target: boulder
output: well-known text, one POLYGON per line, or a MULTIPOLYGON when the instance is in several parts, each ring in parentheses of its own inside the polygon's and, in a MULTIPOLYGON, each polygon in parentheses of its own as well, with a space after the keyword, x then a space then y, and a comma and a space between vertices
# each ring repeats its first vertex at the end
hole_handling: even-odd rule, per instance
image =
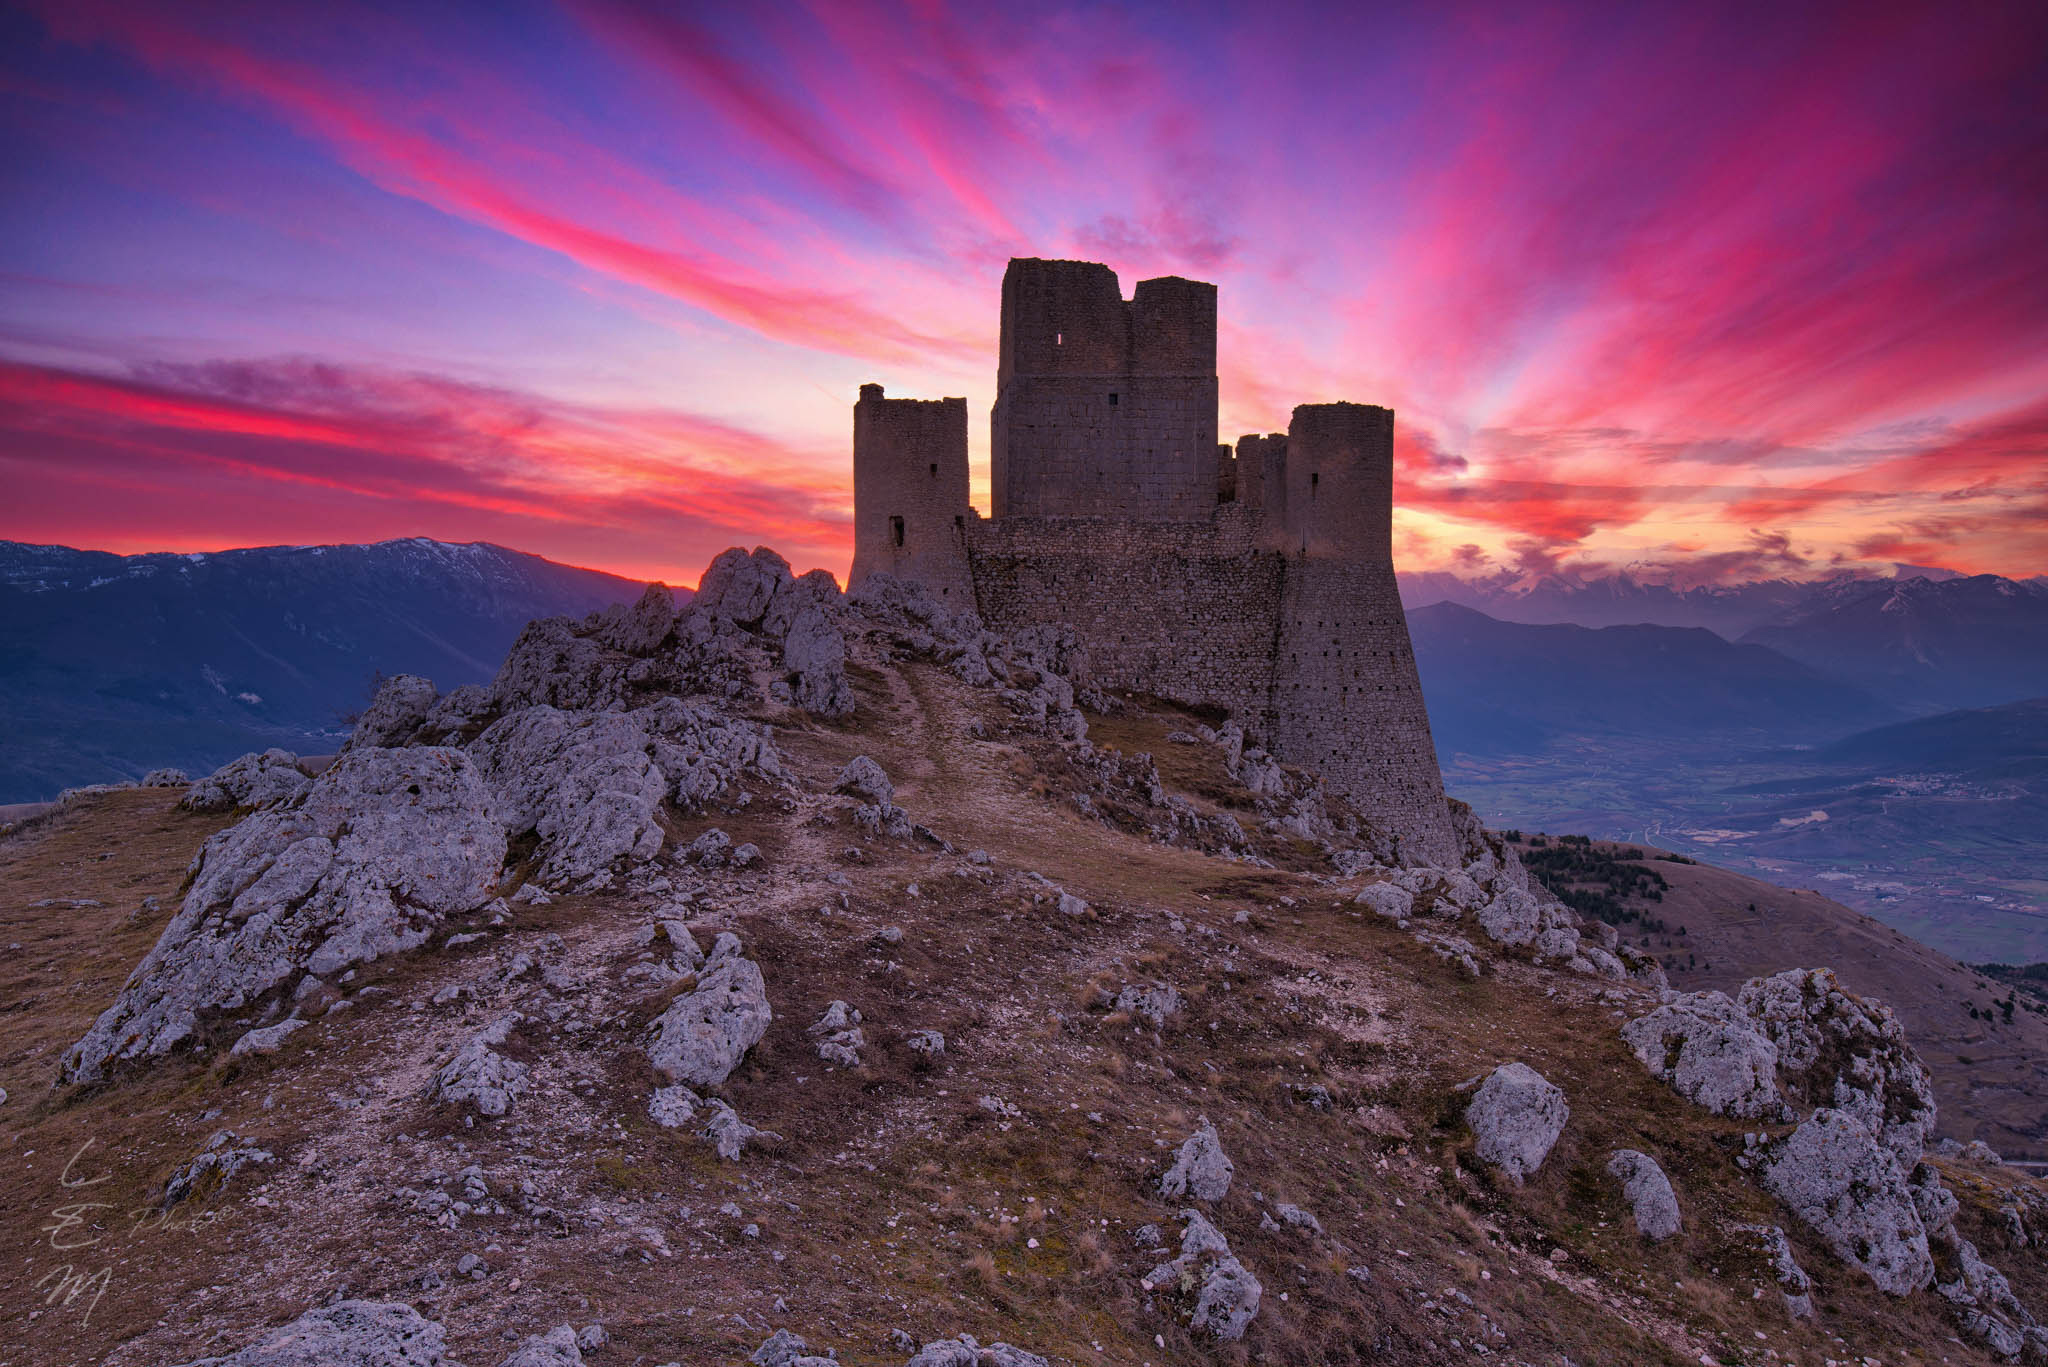
POLYGON ((906 1363, 906 1367, 1051 1367, 1047 1359, 1004 1342, 982 1347, 972 1336, 963 1334, 958 1337, 926 1344, 906 1363))
POLYGON ((195 1037, 210 1018, 255 1007, 304 973, 322 976, 427 942, 446 917, 475 910, 489 900, 507 850, 503 828, 492 817, 481 771, 460 751, 426 747, 402 750, 362 749, 340 757, 298 800, 249 817, 209 839, 198 858, 183 905, 114 1001, 63 1059, 61 1081, 97 1082, 116 1061, 160 1055, 195 1037))
POLYGON ((845 765, 836 779, 834 791, 855 796, 885 809, 893 803, 893 786, 886 773, 876 761, 865 755, 858 755, 845 765))
POLYGON ((1908 1043, 1902 1026, 1888 1006, 1847 992, 1830 969, 1791 970, 1746 982, 1736 1001, 1777 1048, 1777 1081, 1797 1102, 1845 1111, 1858 1117, 1910 1169, 1920 1158, 1936 1122, 1936 1105, 1929 1075, 1908 1043))
POLYGON ((1678 1232, 1681 1222, 1679 1205, 1667 1176, 1654 1158, 1637 1150, 1624 1149, 1613 1152, 1606 1166, 1607 1173, 1622 1180, 1624 1199, 1629 1202, 1633 1218, 1640 1233, 1651 1241, 1661 1241, 1678 1232))
POLYGON ((572 622, 563 616, 529 621, 513 644, 490 687, 490 705, 504 712, 534 706, 580 709, 601 708, 622 700, 628 661, 609 655, 600 642, 578 635, 572 622))
POLYGON ((359 717, 348 739, 342 747, 343 752, 370 747, 402 746, 425 723, 437 699, 437 692, 431 680, 415 675, 395 675, 383 680, 372 700, 359 717))
POLYGON ((141 785, 146 788, 173 787, 186 787, 193 781, 184 769, 169 767, 152 769, 146 773, 141 781, 141 785))
POLYGON ((807 1029, 807 1034, 817 1042, 818 1055, 824 1061, 838 1066, 851 1068, 861 1066, 857 1051, 865 1044, 864 1034, 860 1028, 861 1013, 841 1000, 833 1000, 819 1020, 807 1029))
POLYGON ((808 1354, 805 1339, 787 1330, 778 1330, 759 1346, 746 1360, 755 1367, 839 1367, 832 1358, 808 1354))
POLYGON ((544 1334, 527 1336, 514 1351, 500 1363, 498 1367, 583 1367, 584 1361, 576 1330, 570 1325, 560 1325, 544 1334))
POLYGON ((656 1089, 650 1099, 648 1109, 650 1118, 665 1128, 679 1128, 688 1125, 703 1102, 689 1087, 674 1085, 656 1089))
POLYGON ((1250 1321, 1256 1316, 1262 1297, 1262 1285, 1231 1251, 1222 1233, 1196 1210, 1180 1212, 1186 1222, 1179 1257, 1155 1267, 1143 1279, 1144 1290, 1192 1303, 1188 1311, 1190 1327, 1225 1342, 1241 1339, 1250 1321))
POLYGON ((1829 1245, 1844 1262, 1864 1272, 1885 1293, 1903 1295, 1924 1289, 1934 1280, 1934 1269, 1925 1231, 1910 1185, 1893 1149, 1880 1143, 1860 1119, 1848 1112, 1822 1108, 1797 1127, 1787 1138, 1767 1147, 1761 1170, 1762 1184, 1829 1245))
POLYGON ((1624 1026, 1622 1037, 1650 1073, 1670 1083, 1680 1094, 1716 1114, 1744 1118, 1777 1118, 1785 1110, 1775 1087, 1777 1047, 1755 1028, 1752 1018, 1723 993, 1707 991, 1680 995, 1624 1026))
POLYGON ((760 968, 743 954, 737 937, 720 933, 693 989, 677 997, 656 1020, 646 1052, 657 1073, 668 1083, 712 1087, 723 1082, 766 1031, 772 1017, 760 968))
POLYGON ((434 1100, 448 1104, 469 1105, 481 1116, 496 1117, 507 1114, 513 1100, 529 1086, 529 1071, 525 1064, 498 1053, 522 1019, 517 1013, 508 1013, 490 1024, 464 1044, 451 1060, 438 1071, 429 1092, 434 1100))
POLYGON ((1200 1119, 1197 1130, 1181 1145, 1174 1162, 1158 1184, 1162 1195, 1176 1198, 1189 1197, 1213 1203, 1222 1199, 1230 1187, 1235 1167, 1223 1150, 1218 1132, 1205 1115, 1200 1119))
POLYGON ((1360 890, 1354 899, 1355 904, 1365 906, 1381 917, 1403 922, 1412 915, 1414 899, 1411 893, 1391 882, 1376 882, 1367 885, 1360 890))
POLYGON ((1563 1092, 1525 1064, 1513 1061, 1496 1068, 1481 1085, 1466 1110, 1466 1119, 1477 1139, 1476 1152, 1481 1159, 1505 1172, 1519 1186, 1528 1175, 1538 1170, 1562 1132, 1570 1111, 1563 1092))
POLYGON ((310 1310, 231 1355, 189 1361, 183 1367, 445 1367, 457 1367, 443 1356, 444 1329, 403 1303, 345 1300, 310 1310))
POLYGON ((220 812, 242 807, 267 808, 293 798, 310 786, 311 780, 299 768, 296 754, 273 747, 261 753, 247 753, 193 784, 178 806, 195 812, 220 812))
POLYGON ((277 1052, 287 1037, 310 1022, 297 1017, 290 1017, 273 1025, 249 1030, 239 1038, 229 1050, 229 1057, 239 1057, 251 1055, 265 1055, 277 1052))
POLYGON ((746 1122, 726 1102, 714 1098, 708 1103, 711 1113, 705 1128, 705 1135, 712 1140, 720 1157, 729 1161, 737 1161, 749 1142, 757 1138, 768 1140, 779 1140, 781 1135, 759 1129, 746 1122))
POLYGON ((1168 1018, 1178 1013, 1182 1006, 1181 994, 1169 984, 1155 982, 1147 984, 1126 984, 1114 1000, 1114 1009, 1145 1020, 1155 1028, 1161 1028, 1168 1018))
POLYGON ((1536 898, 1524 888, 1510 887, 1495 895, 1479 909, 1477 918, 1483 932, 1496 942, 1512 946, 1528 945, 1536 940, 1540 929, 1540 907, 1536 898))

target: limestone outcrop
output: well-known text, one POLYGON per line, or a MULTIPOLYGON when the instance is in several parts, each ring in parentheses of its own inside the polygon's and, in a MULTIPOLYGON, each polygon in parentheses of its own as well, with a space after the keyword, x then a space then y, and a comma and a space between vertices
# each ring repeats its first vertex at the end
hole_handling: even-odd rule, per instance
POLYGON ((189 1361, 182 1367, 459 1367, 443 1355, 445 1332, 439 1323, 425 1319, 404 1303, 345 1300, 311 1310, 230 1355, 189 1361))
POLYGON ((1707 991, 1679 995, 1622 1028, 1622 1037, 1650 1073, 1670 1083, 1681 1095, 1715 1114, 1745 1118, 1776 1118, 1784 1112, 1776 1087, 1777 1046, 1757 1029, 1751 1017, 1723 993, 1707 991))
POLYGON ((242 755, 192 785, 178 806, 196 812, 221 812, 243 807, 262 808, 273 806, 300 794, 312 781, 298 766, 298 756, 276 747, 261 752, 242 755))
POLYGON ((342 749, 343 753, 356 749, 402 745, 424 725, 438 698, 434 684, 426 678, 403 674, 386 678, 358 719, 342 749))
POLYGON ((1937 1118, 1930 1076, 1908 1043, 1903 1029, 1889 1006, 1848 993, 1829 969, 1803 969, 1751 980, 1741 989, 1737 1003, 1777 1048, 1777 1081, 1797 1102, 1844 1111, 1859 1118, 1910 1169, 1920 1158, 1937 1118))
POLYGON ((1232 1252, 1223 1234, 1198 1211, 1190 1209, 1180 1212, 1185 1224, 1179 1257, 1150 1269, 1141 1283, 1145 1290, 1183 1301, 1191 1328, 1224 1342, 1239 1340, 1260 1308, 1263 1285, 1232 1252))
POLYGON ((73 1082, 97 1082, 116 1062, 158 1055, 198 1036, 209 1019, 255 1007, 302 973, 322 976, 424 943, 446 917, 474 910, 489 899, 507 847, 478 766, 461 751, 426 747, 401 750, 363 749, 341 757, 298 800, 247 818, 206 842, 182 905, 117 999, 64 1057, 60 1078, 73 1082))
POLYGON ((1925 1230, 1906 1173, 1892 1148, 1880 1143, 1860 1119, 1848 1112, 1822 1108, 1797 1127, 1786 1139, 1766 1146, 1758 1165, 1763 1185, 1823 1239, 1841 1260, 1863 1272, 1883 1291, 1899 1296, 1924 1289, 1934 1281, 1934 1267, 1925 1230))

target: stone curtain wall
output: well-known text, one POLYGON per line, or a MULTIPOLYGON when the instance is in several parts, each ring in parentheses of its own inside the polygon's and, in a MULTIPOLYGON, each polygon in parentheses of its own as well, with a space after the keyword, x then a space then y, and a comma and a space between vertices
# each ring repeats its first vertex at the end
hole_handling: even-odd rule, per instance
POLYGON ((1113 519, 1013 518, 968 523, 968 543, 977 601, 984 620, 1001 631, 1036 624, 1070 625, 1090 643, 1090 662, 1101 681, 1191 704, 1227 707, 1249 722, 1262 717, 1270 690, 1282 591, 1283 556, 1261 547, 1262 521, 1242 508, 1226 505, 1202 523, 1137 523, 1113 519))
POLYGON ((972 604, 962 528, 968 516, 967 412, 964 397, 928 401, 886 398, 881 385, 863 385, 854 415, 855 554, 848 582, 851 586, 877 570, 923 582, 948 605, 972 604))

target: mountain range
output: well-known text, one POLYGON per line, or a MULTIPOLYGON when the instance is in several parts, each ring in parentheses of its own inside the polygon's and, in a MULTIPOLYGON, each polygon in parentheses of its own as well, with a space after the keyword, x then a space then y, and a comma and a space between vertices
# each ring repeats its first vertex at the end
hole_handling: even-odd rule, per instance
POLYGON ((132 555, 0 542, 0 729, 10 738, 0 753, 0 803, 48 798, 67 786, 136 777, 154 766, 178 766, 202 773, 247 750, 273 744, 308 753, 331 749, 345 731, 338 719, 367 700, 375 675, 406 672, 430 676, 443 688, 490 679, 521 627, 534 617, 585 612, 638 595, 641 584, 487 544, 454 545, 417 537, 375 544, 256 548, 201 554, 132 555))

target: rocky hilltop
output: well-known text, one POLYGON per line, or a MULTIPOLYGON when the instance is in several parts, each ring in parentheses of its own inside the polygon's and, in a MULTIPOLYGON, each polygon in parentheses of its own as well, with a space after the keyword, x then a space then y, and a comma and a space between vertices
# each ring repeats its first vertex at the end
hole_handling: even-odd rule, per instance
POLYGON ((1198 1362, 1797 1363, 2046 1360, 2048 1191, 1981 1144, 1940 1143, 1937 1087, 1896 1015, 1816 963, 1679 993, 1652 952, 1551 898, 1507 842, 1454 803, 1455 858, 1417 865, 1309 771, 1280 764, 1241 723, 1099 688, 1080 640, 1054 627, 1001 636, 881 573, 852 595, 764 550, 720 556, 686 607, 657 585, 632 606, 530 624, 489 686, 390 679, 331 764, 253 753, 195 784, 175 773, 76 797, 1 847, 0 1117, 16 1176, 0 1193, 0 1269, 16 1362, 222 1365, 907 1364, 912 1367, 1198 1362))

